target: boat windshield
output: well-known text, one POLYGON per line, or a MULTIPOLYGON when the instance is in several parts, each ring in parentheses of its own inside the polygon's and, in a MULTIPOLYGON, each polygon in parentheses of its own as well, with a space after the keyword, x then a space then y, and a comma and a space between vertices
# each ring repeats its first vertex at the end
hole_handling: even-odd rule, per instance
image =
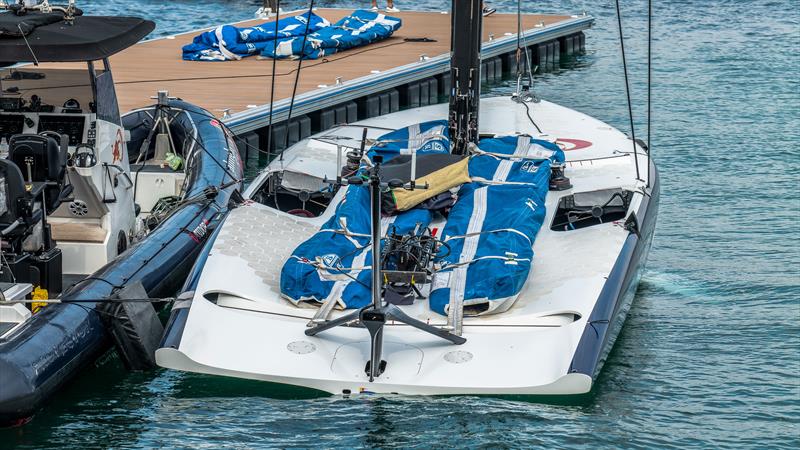
POLYGON ((42 68, 30 66, 3 69, 0 73, 0 87, 2 91, 0 98, 0 112, 13 113, 23 112, 42 113, 94 113, 96 104, 93 91, 90 72, 86 67, 76 68, 74 64, 56 67, 60 64, 47 64, 54 67, 42 68))

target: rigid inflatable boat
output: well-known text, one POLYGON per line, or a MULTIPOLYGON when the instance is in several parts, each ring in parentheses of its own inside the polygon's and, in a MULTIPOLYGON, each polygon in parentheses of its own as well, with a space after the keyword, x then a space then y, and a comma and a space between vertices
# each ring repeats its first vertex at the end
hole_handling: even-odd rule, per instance
POLYGON ((179 289, 205 240, 226 213, 233 192, 241 188, 242 168, 233 138, 209 112, 160 92, 157 104, 120 117, 108 57, 137 42, 154 28, 154 23, 137 18, 77 16, 65 8, 61 11, 31 12, 21 18, 48 18, 25 37, 0 37, 0 53, 9 65, 30 61, 34 54, 39 66, 15 65, 2 72, 2 103, 0 107, 0 136, 8 145, 8 158, 0 160, 0 227, 2 231, 2 295, 0 305, 0 425, 22 423, 38 410, 49 398, 112 345, 108 312, 102 309, 128 287, 136 287, 145 298, 171 297, 179 289), (30 296, 43 302, 30 306, 30 296), (31 46, 19 45, 26 38, 31 46))

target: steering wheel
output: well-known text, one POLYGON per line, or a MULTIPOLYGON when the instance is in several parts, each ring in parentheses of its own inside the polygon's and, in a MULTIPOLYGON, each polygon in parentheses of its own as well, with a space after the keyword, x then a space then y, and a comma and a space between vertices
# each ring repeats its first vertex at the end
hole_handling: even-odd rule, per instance
POLYGON ((44 137, 51 137, 55 139, 59 144, 60 145, 62 135, 61 134, 54 131, 52 131, 46 130, 48 131, 43 131, 37 134, 44 137))
POLYGON ((72 98, 70 98, 63 104, 63 108, 68 109, 76 110, 80 110, 81 108, 80 104, 76 99, 72 98))

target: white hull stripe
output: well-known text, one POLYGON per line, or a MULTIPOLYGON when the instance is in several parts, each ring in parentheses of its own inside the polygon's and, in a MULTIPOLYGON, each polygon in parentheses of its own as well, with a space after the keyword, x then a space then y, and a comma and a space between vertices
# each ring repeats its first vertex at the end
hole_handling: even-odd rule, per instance
MULTIPOLYGON (((488 189, 484 187, 475 190, 473 194, 473 211, 467 229, 466 237, 464 240, 463 248, 459 259, 459 263, 469 262, 473 260, 477 252, 480 234, 487 211, 487 199, 488 189)), ((454 309, 460 310, 464 299, 468 265, 469 264, 455 268, 449 284, 450 290, 450 299, 448 313, 454 309)))
POLYGON ((452 240, 469 238, 475 235, 503 232, 509 232, 517 234, 525 239, 530 243, 530 238, 525 234, 515 229, 511 228, 504 228, 500 229, 485 231, 480 231, 476 233, 472 234, 468 234, 463 236, 451 236, 446 238, 444 242, 448 242, 452 240))
POLYGON ((517 141, 517 145, 511 159, 503 159, 498 166, 492 180, 496 182, 504 182, 506 181, 511 169, 517 158, 526 156, 529 148, 530 138, 526 136, 520 136, 517 141))

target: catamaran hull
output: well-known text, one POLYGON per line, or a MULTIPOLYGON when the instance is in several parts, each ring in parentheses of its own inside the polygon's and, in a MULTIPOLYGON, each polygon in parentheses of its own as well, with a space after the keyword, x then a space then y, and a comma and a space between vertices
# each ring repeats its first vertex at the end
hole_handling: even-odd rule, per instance
MULTIPOLYGON (((186 198, 192 197, 213 186, 224 186, 213 200, 205 203, 189 203, 182 206, 144 239, 92 275, 68 290, 61 298, 65 300, 92 300, 109 298, 120 289, 140 282, 151 298, 159 298, 173 295, 183 283, 208 234, 189 234, 205 222, 210 234, 226 214, 231 193, 241 187, 239 182, 231 184, 231 172, 239 181, 242 176, 241 162, 231 137, 209 113, 185 102, 173 101, 171 107, 184 109, 190 114, 198 133, 197 139, 207 151, 199 151, 187 174, 186 198)), ((111 347, 112 342, 95 303, 67 304, 49 305, 36 314, 12 335, 0 341, 0 425, 20 423, 26 420, 40 408, 60 389, 111 347)))
MULTIPOLYGON (((646 154, 636 155, 616 150, 632 145, 627 136, 595 119, 543 101, 536 105, 541 128, 556 130, 562 141, 584 146, 569 154, 567 173, 574 187, 570 192, 551 191, 546 198, 547 215, 535 243, 533 270, 515 305, 505 313, 465 318, 463 325, 466 344, 454 345, 400 324, 386 324, 382 359, 387 360, 386 371, 370 383, 364 371, 370 348, 367 330, 357 327, 338 327, 310 337, 303 333, 316 309, 297 308, 282 298, 274 280, 287 254, 327 219, 299 219, 264 205, 248 204, 233 211, 203 251, 184 289, 186 301, 175 306, 156 357, 159 366, 178 370, 256 380, 302 387, 331 394, 394 393, 413 395, 486 395, 571 396, 589 393, 624 323, 644 269, 655 228, 659 196, 658 174, 646 154), (613 219, 578 229, 565 230, 554 225, 561 198, 573 192, 603 192, 623 188, 632 198, 623 219, 613 219)), ((500 98, 482 100, 486 129, 499 134, 523 128, 527 119, 519 106, 500 98)), ((366 125, 399 127, 445 113, 433 106, 373 120, 366 125)), ((408 315, 435 326, 445 325, 446 317, 430 311, 428 302, 422 299, 403 309, 408 315)))
MULTIPOLYGON (((188 307, 174 309, 161 347, 156 354, 160 365, 177 370, 238 378, 250 379, 286 385, 303 387, 331 394, 384 393, 400 393, 410 395, 441 395, 464 394, 489 395, 566 396, 586 394, 590 392, 597 377, 622 328, 632 303, 644 269, 654 234, 660 196, 658 176, 653 165, 652 191, 642 203, 636 214, 640 224, 637 230, 629 234, 581 336, 568 371, 547 384, 506 387, 491 387, 437 386, 414 384, 406 384, 347 382, 342 380, 283 377, 254 372, 228 370, 197 362, 178 349, 189 311, 188 307)), ((184 292, 193 290, 205 262, 204 256, 197 263, 184 288, 184 292)), ((206 245, 203 254, 207 255, 214 243, 212 238, 206 245)))
POLYGON ((507 388, 465 388, 458 386, 426 386, 422 385, 381 383, 377 384, 353 383, 332 380, 279 377, 262 374, 226 370, 197 363, 176 349, 162 348, 157 351, 161 365, 177 370, 236 378, 256 380, 294 387, 301 387, 333 395, 386 394, 419 395, 498 395, 563 396, 582 394, 590 391, 593 379, 581 373, 567 374, 548 384, 536 386, 523 386, 507 388))
POLYGON ((628 235, 622 250, 611 272, 585 328, 570 366, 570 373, 579 373, 589 376, 594 380, 599 374, 622 328, 633 301, 647 261, 654 234, 660 199, 660 184, 656 167, 651 162, 652 190, 649 196, 645 196, 639 210, 636 214, 639 224, 635 232, 628 235))

